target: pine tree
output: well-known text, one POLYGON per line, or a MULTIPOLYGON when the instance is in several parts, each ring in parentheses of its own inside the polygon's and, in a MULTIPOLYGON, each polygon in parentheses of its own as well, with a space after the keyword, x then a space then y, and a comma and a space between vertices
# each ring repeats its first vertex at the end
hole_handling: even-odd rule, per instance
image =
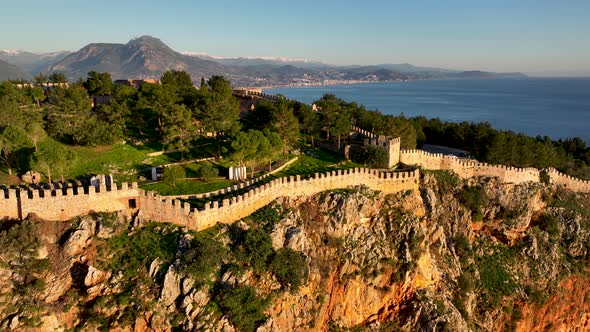
POLYGON ((183 105, 173 105, 168 112, 165 113, 164 118, 164 129, 162 139, 162 141, 167 147, 178 150, 181 154, 181 159, 184 159, 184 153, 190 151, 190 144, 197 134, 197 129, 192 119, 192 113, 183 105))

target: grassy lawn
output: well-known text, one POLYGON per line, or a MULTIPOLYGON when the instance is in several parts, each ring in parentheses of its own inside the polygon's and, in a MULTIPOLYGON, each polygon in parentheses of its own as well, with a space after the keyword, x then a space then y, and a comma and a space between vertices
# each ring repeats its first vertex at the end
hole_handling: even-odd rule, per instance
POLYGON ((200 193, 204 193, 224 188, 235 184, 235 182, 222 178, 217 179, 212 179, 207 182, 200 180, 192 180, 178 181, 175 188, 162 182, 149 184, 140 187, 143 189, 150 191, 155 191, 162 195, 180 195, 200 193))
MULTIPOLYGON (((144 145, 138 146, 125 145, 127 144, 102 147, 80 147, 78 146, 70 147, 77 155, 77 160, 68 171, 66 178, 77 178, 89 174, 113 173, 116 179, 123 181, 138 181, 138 172, 153 166, 158 166, 164 164, 177 162, 181 160, 181 154, 178 152, 173 152, 151 157, 147 154, 163 150, 161 144, 155 142, 144 145)), ((184 154, 184 159, 194 159, 210 157, 212 148, 210 140, 205 138, 198 141, 190 152, 184 154)))
MULTIPOLYGON (((96 174, 113 174, 116 180, 122 182, 132 182, 140 180, 140 176, 149 177, 149 167, 181 161, 181 155, 178 151, 155 156, 147 156, 151 153, 162 151, 164 147, 158 142, 151 142, 143 145, 118 144, 109 146, 88 147, 63 145, 75 153, 75 159, 68 167, 64 174, 65 179, 80 179, 86 176, 96 174)), ((210 138, 202 138, 194 143, 192 151, 183 155, 184 159, 198 159, 212 156, 214 146, 210 138)), ((4 166, 0 171, 0 184, 8 184, 9 180, 4 166)), ((53 179, 60 179, 61 175, 54 172, 53 179)), ((13 168, 14 173, 18 171, 13 168)))
MULTIPOLYGON (((331 152, 317 148, 319 149, 308 150, 310 155, 302 155, 298 156, 298 160, 285 169, 256 183, 255 186, 259 186, 281 177, 293 175, 310 176, 316 173, 322 173, 335 170, 346 169, 358 167, 363 167, 362 165, 347 161, 341 156, 331 152)), ((245 188, 236 191, 215 197, 216 201, 241 195, 252 188, 245 188)), ((197 199, 185 200, 195 207, 202 208, 205 203, 211 200, 210 198, 201 198, 197 199)), ((220 187, 212 190, 221 189, 220 187)), ((196 194, 201 192, 192 192, 196 194)))
MULTIPOLYGON (((0 188, 2 188, 4 186, 8 186, 17 183, 12 183, 15 181, 14 174, 13 176, 9 176, 7 169, 4 167, 0 167, 0 188)), ((15 171, 16 170, 13 170, 13 175, 15 171)), ((1 190, 0 193, 1 195, 1 190)))
MULTIPOLYGON (((148 167, 177 161, 166 154, 154 157, 148 157, 148 153, 160 151, 160 147, 148 146, 134 146, 123 144, 116 144, 118 145, 93 147, 67 146, 76 156, 73 162, 69 165, 64 174, 65 179, 79 179, 85 176, 93 174, 108 174, 112 173, 118 181, 128 181, 126 182, 138 181, 139 176, 138 172, 148 167)), ((9 183, 5 168, 0 169, 0 183, 5 184, 9 183)), ((54 172, 53 176, 57 181, 62 175, 54 172)), ((17 171, 13 168, 13 173, 17 171)))
POLYGON ((137 181, 138 177, 137 172, 147 167, 175 161, 175 160, 166 155, 162 155, 154 157, 146 156, 151 152, 159 151, 158 150, 143 146, 119 145, 114 146, 96 147, 69 147, 76 153, 77 157, 76 161, 72 164, 65 176, 67 178, 79 178, 89 174, 106 174, 113 173, 116 179, 123 181, 137 181))
POLYGON ((332 152, 317 148, 318 149, 309 150, 311 155, 302 155, 298 156, 298 160, 282 171, 274 175, 274 178, 293 175, 301 175, 303 176, 316 174, 316 172, 321 173, 341 169, 347 169, 357 167, 363 167, 362 165, 347 161, 343 157, 332 152))
MULTIPOLYGON (((154 183, 150 183, 140 186, 143 189, 157 192, 162 195, 180 195, 202 193, 218 190, 234 184, 237 182, 228 180, 223 177, 215 177, 217 178, 212 178, 207 181, 196 179, 178 180, 175 188, 163 182, 154 183)), ((204 161, 182 165, 187 178, 195 178, 199 176, 198 171, 201 166, 205 164, 209 164, 218 169, 224 167, 219 165, 218 161, 204 161)))

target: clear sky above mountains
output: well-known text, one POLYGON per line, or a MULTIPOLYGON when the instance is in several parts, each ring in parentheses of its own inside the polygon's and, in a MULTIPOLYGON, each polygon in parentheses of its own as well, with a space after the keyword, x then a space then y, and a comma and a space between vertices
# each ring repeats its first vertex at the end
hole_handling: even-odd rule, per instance
POLYGON ((242 1, 217 0, 213 1, 163 1, 113 0, 93 1, 86 0, 24 1, 0 0, 0 49, 20 49, 37 52, 78 49, 92 42, 111 42, 124 43, 133 37, 148 34, 159 38, 175 50, 201 52, 221 56, 280 56, 316 60, 334 64, 359 64, 404 63, 462 69, 478 69, 494 71, 519 71, 536 74, 563 75, 590 75, 590 1, 586 0, 517 0, 447 0, 397 1, 389 0, 369 1, 333 0, 267 1, 260 0, 242 1))

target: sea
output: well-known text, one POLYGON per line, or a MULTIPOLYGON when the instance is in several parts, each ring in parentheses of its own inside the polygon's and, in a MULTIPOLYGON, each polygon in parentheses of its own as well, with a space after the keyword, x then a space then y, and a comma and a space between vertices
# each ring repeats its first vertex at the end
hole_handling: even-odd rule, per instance
POLYGON ((407 117, 422 116, 454 122, 489 122, 494 128, 524 133, 530 136, 547 136, 554 139, 580 137, 590 146, 590 78, 519 78, 512 79, 423 80, 413 81, 314 86, 308 87, 289 87, 264 90, 266 93, 281 94, 289 98, 311 104, 325 94, 333 94, 342 99, 364 105, 369 110, 378 110, 385 114, 402 115, 407 117))

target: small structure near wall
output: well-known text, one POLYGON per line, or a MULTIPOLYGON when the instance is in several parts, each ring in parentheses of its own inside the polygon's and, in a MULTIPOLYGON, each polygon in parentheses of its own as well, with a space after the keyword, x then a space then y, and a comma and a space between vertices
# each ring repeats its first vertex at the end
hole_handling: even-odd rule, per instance
POLYGON ((145 78, 147 79, 123 79, 115 80, 113 83, 116 85, 123 85, 130 86, 136 89, 139 89, 142 85, 147 84, 160 84, 160 81, 155 79, 149 79, 145 78))
POLYGON ((401 141, 400 137, 394 138, 382 135, 377 135, 371 132, 367 131, 353 125, 351 135, 361 135, 364 139, 364 145, 371 145, 376 146, 384 150, 387 154, 388 158, 388 162, 387 167, 392 168, 400 162, 401 141))
POLYGON ((247 178, 247 175, 246 166, 236 167, 231 166, 229 169, 229 173, 228 178, 231 180, 243 180, 247 178))
POLYGON ((32 184, 38 184, 41 178, 41 174, 37 172, 30 170, 23 174, 21 178, 23 182, 24 182, 32 184))
POLYGON ((152 167, 151 170, 151 175, 150 177, 152 181, 158 181, 162 179, 163 175, 164 167, 152 167))
POLYGON ((95 187, 97 191, 100 191, 101 186, 102 187, 111 188, 111 187, 114 183, 112 175, 108 175, 100 174, 90 178, 90 184, 95 187))
POLYGON ((445 146, 426 144, 425 143, 421 149, 425 151, 434 154, 452 155, 462 159, 471 159, 470 155, 468 151, 458 149, 445 146))

